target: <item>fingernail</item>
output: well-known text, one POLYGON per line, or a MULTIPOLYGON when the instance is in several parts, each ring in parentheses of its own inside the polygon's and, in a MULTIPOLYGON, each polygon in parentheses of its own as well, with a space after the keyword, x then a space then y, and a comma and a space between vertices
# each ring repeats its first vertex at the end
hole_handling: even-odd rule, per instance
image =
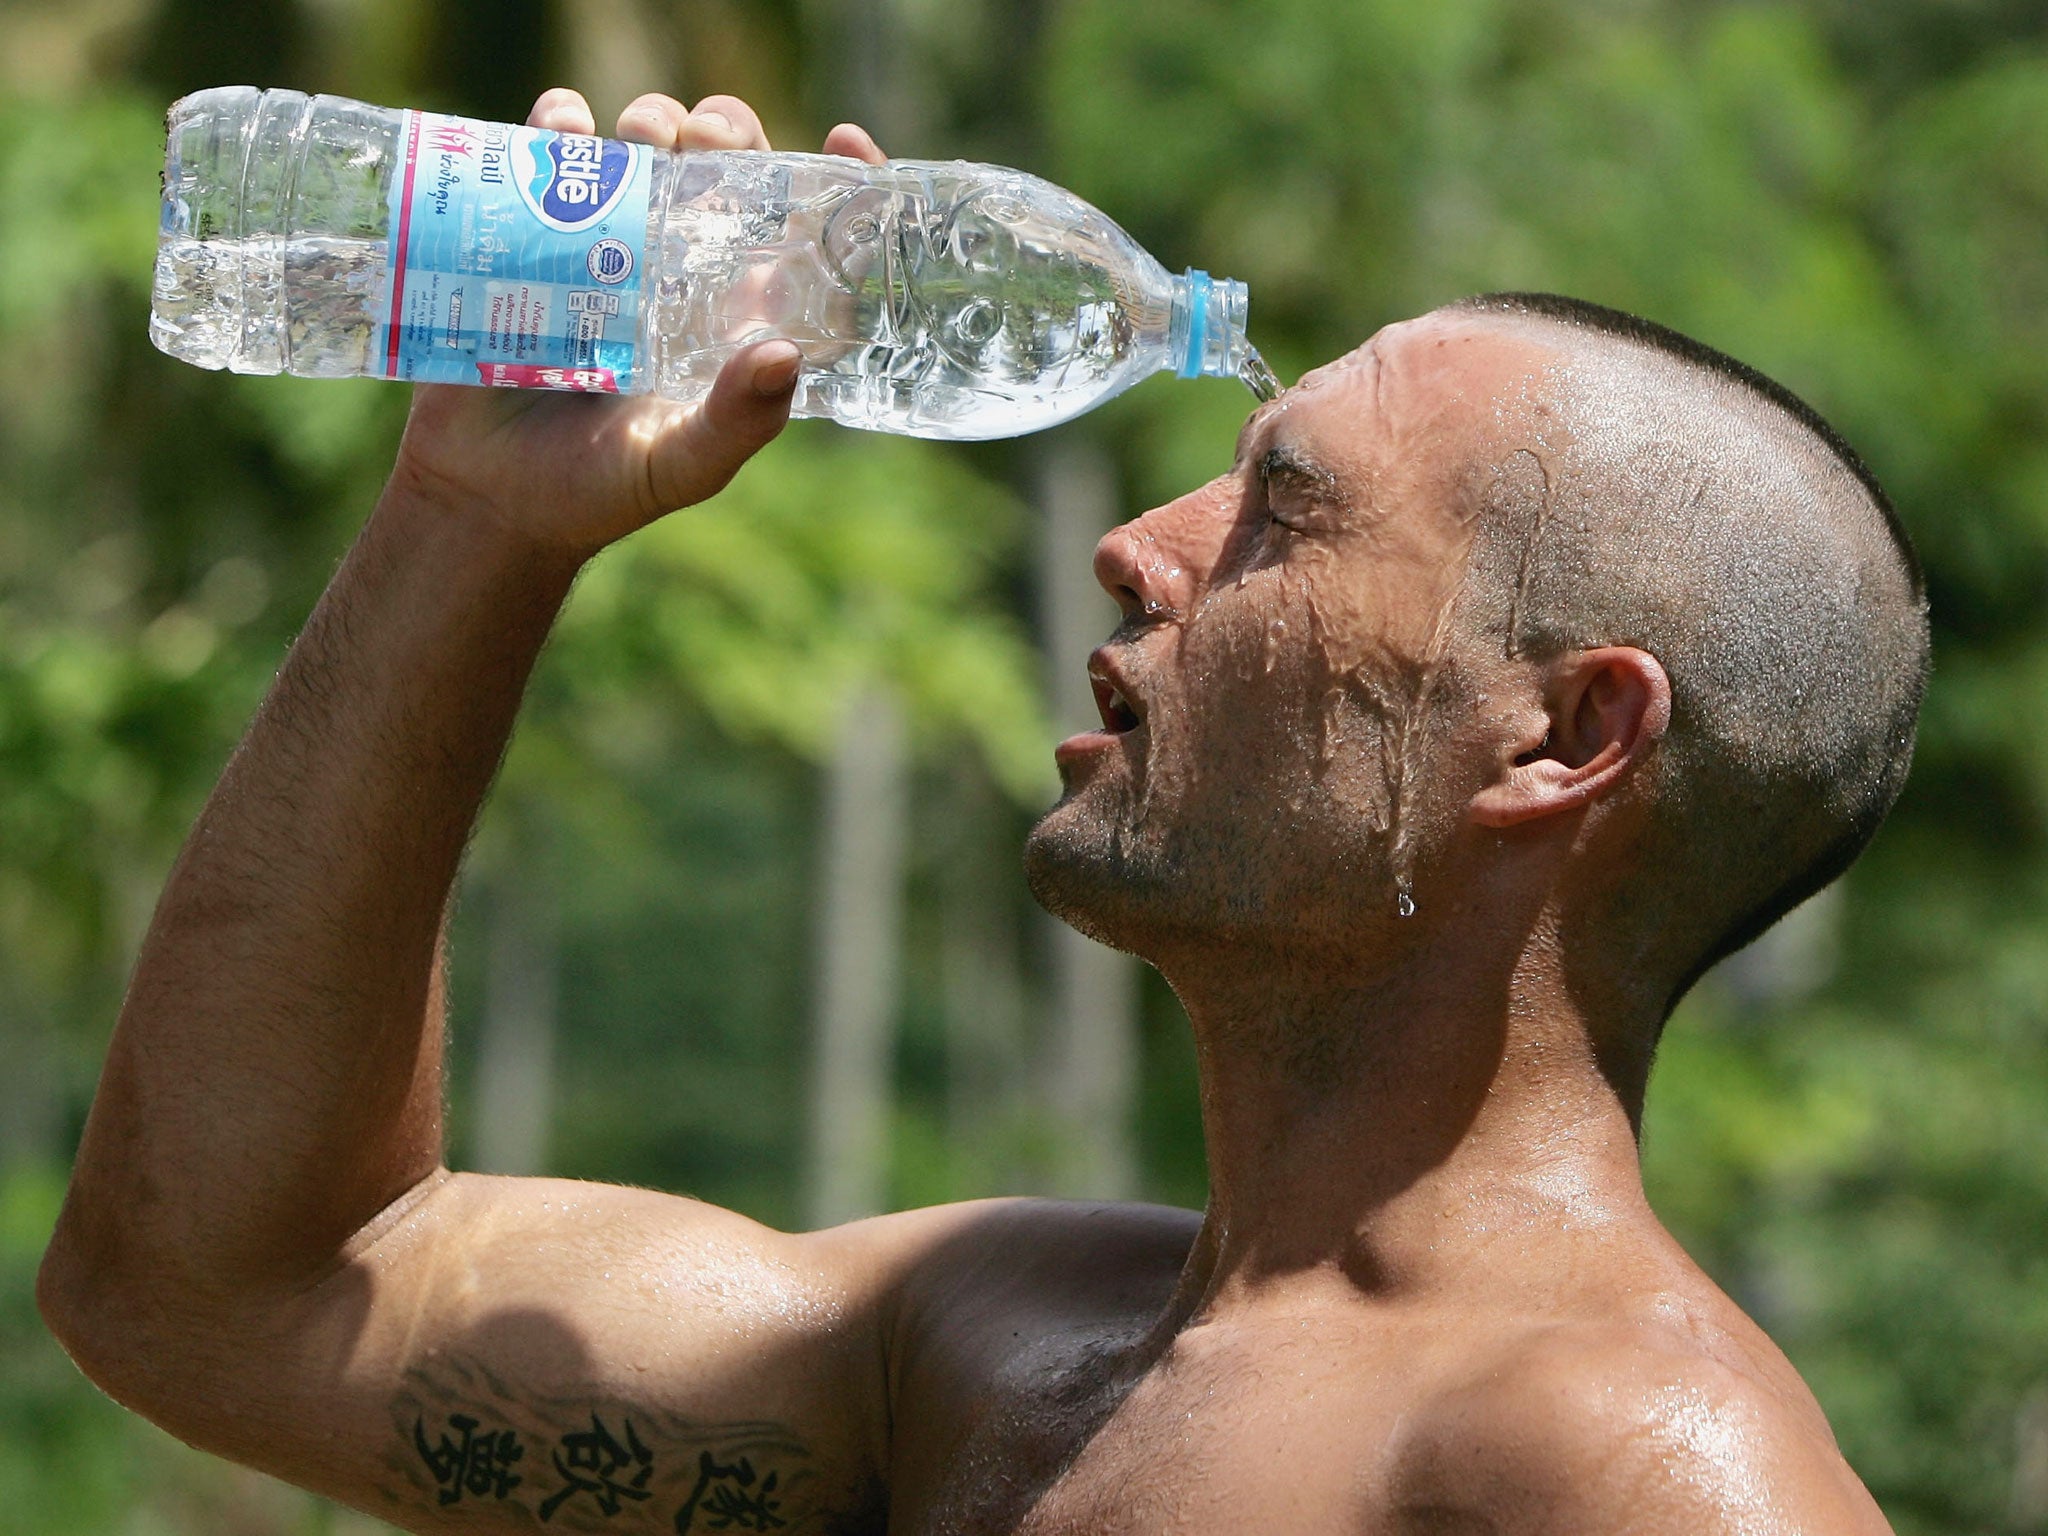
POLYGON ((793 343, 782 342, 763 349, 767 355, 756 363, 751 384, 758 395, 768 399, 783 393, 792 387, 802 364, 801 354, 793 343))
POLYGON ((724 115, 715 111, 704 111, 692 114, 694 121, 715 133, 723 135, 732 135, 735 131, 732 122, 724 115))

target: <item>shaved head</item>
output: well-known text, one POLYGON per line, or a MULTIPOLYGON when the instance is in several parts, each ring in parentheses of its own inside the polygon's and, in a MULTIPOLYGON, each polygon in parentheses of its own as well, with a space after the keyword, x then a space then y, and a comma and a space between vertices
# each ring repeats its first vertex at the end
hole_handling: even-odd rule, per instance
POLYGON ((1655 764, 1653 829, 1626 892, 1582 939, 1665 990, 1660 1018, 1701 973, 1837 876, 1860 852, 1896 798, 1907 773, 1929 657, 1920 570, 1887 499, 1865 466, 1816 413, 1779 385, 1699 343, 1622 313, 1554 296, 1510 294, 1468 300, 1453 311, 1538 328, 1570 359, 1557 383, 1560 430, 1552 449, 1521 451, 1480 469, 1483 507, 1465 594, 1470 619, 1514 656, 1536 659, 1602 646, 1631 645, 1656 656, 1672 682, 1672 722, 1655 764))
POLYGON ((1418 945, 1541 929, 1609 1082, 1637 1107, 1659 1026, 1696 975, 1841 872, 1887 813, 1905 778, 1926 670, 1927 628, 1918 568, 1869 472, 1811 410, 1759 375, 1682 337, 1609 310, 1541 296, 1492 296, 1388 328, 1252 414, 1228 472, 1104 535, 1095 567, 1124 620, 1091 662, 1105 726, 1061 744, 1065 795, 1032 832, 1026 864, 1040 901, 1093 936, 1144 955, 1172 977, 1201 970, 1219 951, 1290 957, 1310 986, 1408 977, 1418 945), (1584 699, 1565 707, 1546 692, 1587 655, 1620 654, 1648 690, 1622 774, 1591 790, 1617 813, 1580 820, 1571 776, 1607 757, 1583 739, 1584 699), (1489 815, 1534 804, 1536 834, 1503 839, 1489 815))

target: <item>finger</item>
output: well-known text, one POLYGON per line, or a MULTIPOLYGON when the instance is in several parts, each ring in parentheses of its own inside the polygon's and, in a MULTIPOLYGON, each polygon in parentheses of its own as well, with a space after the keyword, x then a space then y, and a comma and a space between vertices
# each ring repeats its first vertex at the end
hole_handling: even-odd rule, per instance
POLYGON ((676 427, 653 447, 649 460, 649 490, 657 509, 664 511, 703 500, 724 487, 748 459, 779 434, 788 421, 793 389, 803 360, 794 343, 775 338, 742 349, 725 363, 709 395, 694 409, 677 419, 676 427))
POLYGON ((873 164, 883 164, 887 158, 868 131, 856 124, 843 123, 836 126, 826 135, 823 145, 823 153, 848 156, 873 164))
POLYGON ((676 98, 658 93, 646 93, 634 99, 621 113, 616 127, 619 139, 649 144, 664 149, 676 149, 682 124, 689 118, 688 109, 676 98))
POLYGON ((526 119, 528 126, 566 133, 590 135, 596 132, 595 119, 585 98, 574 90, 557 87, 543 92, 526 119))
POLYGON ((691 129, 715 136, 715 142, 706 142, 700 147, 766 151, 771 146, 759 116, 747 103, 732 95, 712 95, 699 100, 690 114, 691 129))

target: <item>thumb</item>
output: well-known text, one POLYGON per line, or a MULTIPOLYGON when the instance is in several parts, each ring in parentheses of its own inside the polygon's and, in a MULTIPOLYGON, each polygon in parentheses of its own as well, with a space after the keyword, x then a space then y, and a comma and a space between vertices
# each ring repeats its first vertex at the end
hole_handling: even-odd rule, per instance
POLYGON ((776 338, 746 346, 727 360, 707 397, 687 410, 648 449, 648 485, 658 513, 700 502, 725 487, 747 460, 779 434, 788 421, 793 389, 803 359, 794 343, 776 338))

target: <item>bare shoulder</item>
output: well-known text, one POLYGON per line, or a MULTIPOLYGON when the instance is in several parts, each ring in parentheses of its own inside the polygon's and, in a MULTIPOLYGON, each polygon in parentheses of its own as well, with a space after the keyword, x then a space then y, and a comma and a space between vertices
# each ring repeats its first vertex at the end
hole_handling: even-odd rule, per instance
POLYGON ((1396 1450, 1396 1497, 1406 1530, 1481 1529, 1580 1536, 1603 1532, 1826 1536, 1886 1536, 1890 1527, 1839 1452, 1816 1403, 1766 1340, 1761 1353, 1751 1339, 1648 1318, 1535 1326, 1517 1334, 1411 1416, 1396 1450))
POLYGON ((888 1254, 894 1273, 876 1289, 886 1297, 880 1321, 895 1424, 922 1427, 919 1438, 936 1446, 1023 1365, 1032 1380, 1058 1380, 1134 1340, 1152 1326, 1173 1293, 1202 1222, 1198 1213, 1146 1205, 1003 1199, 926 1209, 879 1219, 874 1239, 854 1228, 842 1229, 842 1239, 869 1243, 874 1254, 888 1254))
POLYGON ((1127 1305, 1157 1308, 1171 1292, 1202 1224, 1200 1213, 1158 1205, 1005 1198, 925 1208, 858 1223, 814 1236, 820 1246, 849 1248, 848 1263, 884 1265, 890 1273, 883 1283, 901 1308, 911 1312, 962 1307, 970 1311, 1028 1303, 1035 1308, 1119 1309, 1127 1305))

